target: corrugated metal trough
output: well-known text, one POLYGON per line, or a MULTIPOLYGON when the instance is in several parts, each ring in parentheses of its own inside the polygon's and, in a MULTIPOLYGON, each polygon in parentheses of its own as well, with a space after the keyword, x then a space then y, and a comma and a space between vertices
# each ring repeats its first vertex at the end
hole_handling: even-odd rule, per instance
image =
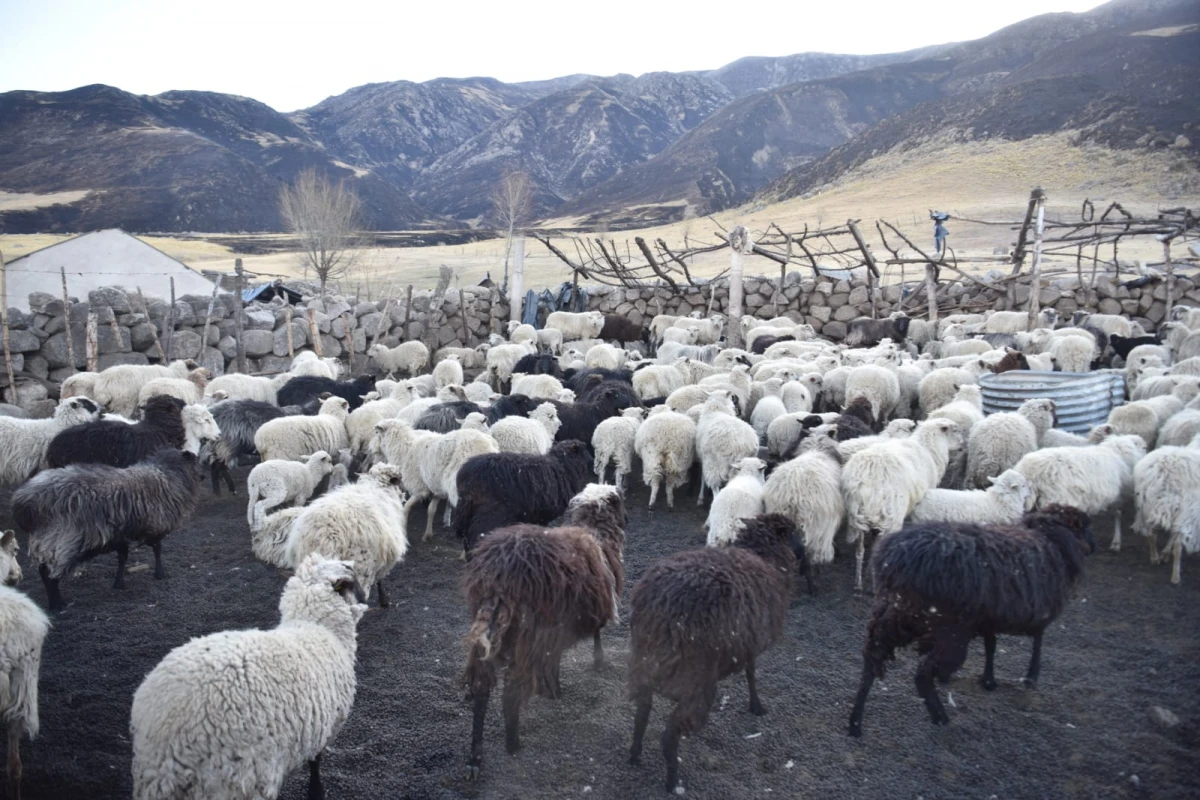
POLYGON ((1123 375, 1104 373, 1077 373, 1014 370, 981 377, 984 414, 1006 411, 1014 411, 1028 399, 1049 398, 1055 402, 1059 428, 1074 433, 1085 433, 1092 427, 1106 421, 1111 410, 1125 402, 1125 386, 1123 375))

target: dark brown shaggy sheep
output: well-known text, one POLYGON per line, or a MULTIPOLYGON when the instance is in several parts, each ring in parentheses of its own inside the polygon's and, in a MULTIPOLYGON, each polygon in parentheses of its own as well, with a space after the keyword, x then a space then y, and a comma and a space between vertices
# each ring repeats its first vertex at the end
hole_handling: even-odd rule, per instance
POLYGON ((1094 549, 1088 514, 1071 507, 1053 505, 1026 515, 1019 526, 983 526, 941 523, 910 526, 878 542, 872 560, 877 590, 868 626, 860 686, 850 719, 849 734, 860 737, 865 702, 875 677, 882 678, 896 649, 915 642, 922 657, 916 672, 916 686, 935 725, 950 721, 937 694, 934 679, 946 683, 965 660, 969 644, 976 635, 984 638, 986 661, 981 683, 986 690, 995 689, 994 662, 997 634, 1029 635, 1034 638, 1032 658, 1024 682, 1032 686, 1038 679, 1043 632, 1065 606, 1071 588, 1083 574, 1084 557, 1094 549))
POLYGON ((782 636, 791 593, 791 576, 799 563, 801 572, 807 574, 804 550, 792 521, 780 514, 767 514, 746 520, 737 539, 728 546, 687 550, 654 563, 632 591, 630 626, 631 657, 629 686, 636 708, 630 763, 639 763, 645 731, 655 693, 677 703, 668 719, 661 738, 668 792, 674 789, 678 780, 679 738, 702 729, 717 695, 718 681, 736 672, 745 672, 749 689, 751 714, 766 714, 756 690, 755 659, 782 636))
POLYGON ((1009 371, 1018 370, 1029 370, 1030 366, 1026 356, 1022 353, 1012 349, 1008 349, 1006 355, 995 364, 992 369, 994 373, 998 374, 1009 371))
POLYGON ((590 636, 594 643, 594 662, 598 669, 605 665, 599 633, 609 621, 616 619, 623 584, 624 504, 616 487, 591 484, 571 501, 568 526, 554 529, 522 524, 494 532, 482 542, 466 566, 463 579, 472 621, 467 637, 468 657, 462 681, 473 700, 473 727, 469 765, 471 778, 477 778, 482 761, 483 728, 489 699, 500 668, 504 669, 503 709, 508 753, 519 751, 519 709, 536 693, 556 699, 560 693, 560 662, 563 653, 575 643, 590 636))
POLYGON ((795 341, 795 336, 791 335, 783 335, 781 336, 761 336, 757 337, 751 346, 751 352, 756 355, 763 355, 769 347, 779 342, 791 341, 795 341))
POLYGON ((641 341, 645 340, 647 332, 642 326, 623 316, 614 314, 605 314, 604 319, 604 324, 597 338, 606 341, 616 340, 622 343, 641 341))
POLYGON ((901 344, 906 340, 911 320, 907 317, 900 317, 892 319, 876 320, 860 318, 851 321, 848 326, 848 331, 843 343, 851 347, 873 347, 885 339, 889 339, 897 344, 901 344))
POLYGON ((870 401, 864 397, 857 397, 844 407, 836 422, 837 428, 837 441, 842 441, 878 433, 881 429, 872 410, 870 401))

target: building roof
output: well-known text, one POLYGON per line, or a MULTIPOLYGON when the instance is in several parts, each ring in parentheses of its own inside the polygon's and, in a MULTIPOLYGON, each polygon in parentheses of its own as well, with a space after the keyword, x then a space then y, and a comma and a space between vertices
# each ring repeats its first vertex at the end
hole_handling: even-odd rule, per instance
POLYGON ((17 259, 7 265, 7 286, 10 306, 28 310, 28 295, 33 292, 45 292, 58 297, 62 294, 61 270, 65 270, 69 295, 84 299, 90 290, 113 285, 134 293, 139 287, 146 296, 170 297, 170 280, 174 279, 176 297, 190 294, 211 295, 215 284, 183 263, 120 229, 109 229, 80 235, 41 249, 17 259))

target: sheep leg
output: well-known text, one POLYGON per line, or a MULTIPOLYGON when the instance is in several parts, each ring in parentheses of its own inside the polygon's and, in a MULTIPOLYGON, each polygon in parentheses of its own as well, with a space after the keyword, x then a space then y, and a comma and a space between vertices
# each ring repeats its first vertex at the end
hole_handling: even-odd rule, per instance
POLYGON ((128 543, 122 542, 116 546, 117 558, 117 567, 116 576, 113 585, 113 589, 125 589, 124 577, 128 555, 128 543))
POLYGON ((994 675, 994 663, 996 648, 996 637, 994 632, 983 632, 985 651, 985 666, 983 675, 981 679, 981 686, 988 691, 996 690, 997 686, 994 675))
POLYGON ((1149 557, 1151 565, 1158 565, 1162 559, 1162 554, 1159 553, 1157 546, 1157 539, 1158 531, 1156 527, 1148 533, 1149 544, 1149 557))
POLYGON ((762 704, 757 691, 755 667, 755 661, 750 659, 745 671, 748 685, 749 695, 749 712, 757 716, 762 716, 766 714, 768 710, 762 704))
POLYGON ((935 654, 931 652, 920 661, 915 678, 916 687, 928 710, 933 724, 948 724, 949 718, 938 696, 935 683, 936 664, 935 659, 935 654))
POLYGON ((516 754, 521 748, 519 736, 519 716, 521 701, 521 692, 519 686, 520 679, 515 679, 510 671, 505 678, 502 700, 502 707, 505 720, 505 728, 506 750, 511 755, 516 754))
POLYGON ((659 488, 660 479, 656 478, 652 479, 650 485, 650 491, 649 508, 653 508, 659 488))
POLYGON ((378 593, 378 604, 380 608, 388 608, 390 605, 385 589, 384 584, 382 579, 377 581, 375 586, 378 593))
POLYGON ((1109 549, 1114 552, 1119 552, 1121 548, 1121 513, 1119 507, 1114 514, 1113 538, 1109 549))
POLYGON ((23 727, 23 723, 19 720, 12 720, 8 726, 8 748, 7 765, 8 797, 14 800, 20 800, 21 794, 21 785, 23 769, 19 751, 20 739, 23 727))
POLYGON ((1040 671, 1040 666, 1043 632, 1044 631, 1040 630, 1033 634, 1033 645, 1031 658, 1026 675, 1021 682, 1030 688, 1035 687, 1040 671))
POLYGON ((665 491, 668 508, 673 511, 673 504, 675 484, 669 479, 666 482, 665 491))
POLYGON ((318 753, 313 759, 308 762, 309 772, 308 800, 324 800, 325 794, 320 775, 320 764, 322 753, 318 753))
POLYGON ((857 542, 856 551, 855 594, 862 594, 863 590, 863 584, 862 577, 865 552, 865 539, 868 532, 860 530, 857 542))
POLYGON ((1181 576, 1180 571, 1182 548, 1182 537, 1177 537, 1173 543, 1171 548, 1173 561, 1171 578, 1170 581, 1173 585, 1179 585, 1181 576))
POLYGON ((472 730, 471 753, 468 764, 468 779, 472 781, 478 780, 483 759, 482 752, 484 724, 488 705, 490 698, 490 689, 475 689, 473 697, 473 721, 472 730))
POLYGON ((47 594, 49 611, 58 612, 62 610, 63 606, 61 595, 59 591, 59 578, 51 578, 48 566, 44 564, 39 566, 39 573, 47 594))
POLYGON ((630 764, 640 764, 645 730, 647 726, 652 707, 653 691, 647 687, 638 687, 633 693, 633 698, 635 705, 634 729, 629 761, 630 764))
POLYGON ((165 571, 163 566, 161 549, 162 544, 161 540, 156 542, 152 545, 152 549, 155 561, 154 580, 161 580, 165 578, 165 571))
POLYGON ((421 541, 430 541, 433 537, 433 530, 434 520, 440 500, 435 496, 431 496, 427 508, 426 517, 426 528, 421 541))
POLYGON ((219 471, 219 460, 215 459, 210 463, 210 476, 212 489, 214 496, 220 496, 219 471))
POLYGON ((449 500, 447 500, 443 512, 443 527, 448 528, 451 526, 452 518, 452 513, 454 506, 449 500))
POLYGON ((600 636, 600 630, 593 633, 593 668, 597 671, 606 671, 612 669, 612 666, 605 657, 600 636))
POLYGON ((860 684, 850 718, 849 727, 849 735, 855 737, 861 737, 862 733, 861 725, 866 701, 875 678, 875 671, 871 660, 868 656, 864 656, 863 670, 861 675, 860 684))
POLYGON ((697 503, 697 508, 703 505, 705 490, 707 486, 706 481, 702 478, 699 485, 699 489, 697 503))

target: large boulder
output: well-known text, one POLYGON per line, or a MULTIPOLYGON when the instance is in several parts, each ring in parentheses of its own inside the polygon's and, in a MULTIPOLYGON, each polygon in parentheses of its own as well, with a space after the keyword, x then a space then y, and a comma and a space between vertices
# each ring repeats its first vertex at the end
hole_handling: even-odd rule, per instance
POLYGON ((130 334, 128 329, 118 327, 114 329, 111 325, 99 327, 97 331, 98 354, 124 353, 132 350, 130 334))
POLYGON ((206 347, 199 360, 200 366, 208 368, 214 378, 225 373, 225 356, 218 350, 211 347, 206 347))
POLYGON ((130 329, 131 342, 133 349, 140 351, 144 351, 153 347, 156 337, 157 331, 153 324, 148 322, 144 322, 133 326, 130 329))
POLYGON ((132 312, 132 305, 127 294, 119 288, 113 287, 102 287, 89 292, 88 297, 89 304, 94 307, 101 306, 107 306, 116 314, 123 314, 132 312))
POLYGON ((203 345, 202 337, 197 333, 189 329, 176 330, 172 337, 170 348, 171 357, 175 360, 184 359, 198 359, 203 345))
MULTIPOLYGON (((275 356, 284 357, 288 356, 287 326, 283 326, 273 333, 273 352, 275 356)), ((291 326, 294 350, 298 350, 308 344, 307 325, 294 319, 291 326)))
POLYGON ((123 365, 147 365, 149 361, 145 354, 133 352, 119 352, 100 355, 97 360, 98 370, 103 370, 112 366, 123 365))
MULTIPOLYGON (((51 336, 43 343, 39 352, 47 361, 51 368, 58 368, 71 366, 68 354, 67 337, 68 333, 64 331, 51 336)), ((79 368, 86 366, 85 331, 83 326, 72 326, 70 330, 74 348, 75 366, 79 368)))
POLYGON ((257 309, 247 309, 244 315, 244 329, 252 329, 271 330, 275 327, 276 321, 275 315, 271 310, 259 308, 257 309))
MULTIPOLYGON (((242 342, 247 356, 257 358, 273 352, 275 343, 275 335, 272 331, 255 329, 243 331, 242 342)), ((234 344, 234 349, 236 354, 236 341, 231 337, 227 337, 218 341, 218 346, 227 340, 234 344)))
POLYGON ((42 343, 38 337, 28 330, 11 330, 9 340, 10 352, 17 353, 34 352, 40 350, 42 343))

